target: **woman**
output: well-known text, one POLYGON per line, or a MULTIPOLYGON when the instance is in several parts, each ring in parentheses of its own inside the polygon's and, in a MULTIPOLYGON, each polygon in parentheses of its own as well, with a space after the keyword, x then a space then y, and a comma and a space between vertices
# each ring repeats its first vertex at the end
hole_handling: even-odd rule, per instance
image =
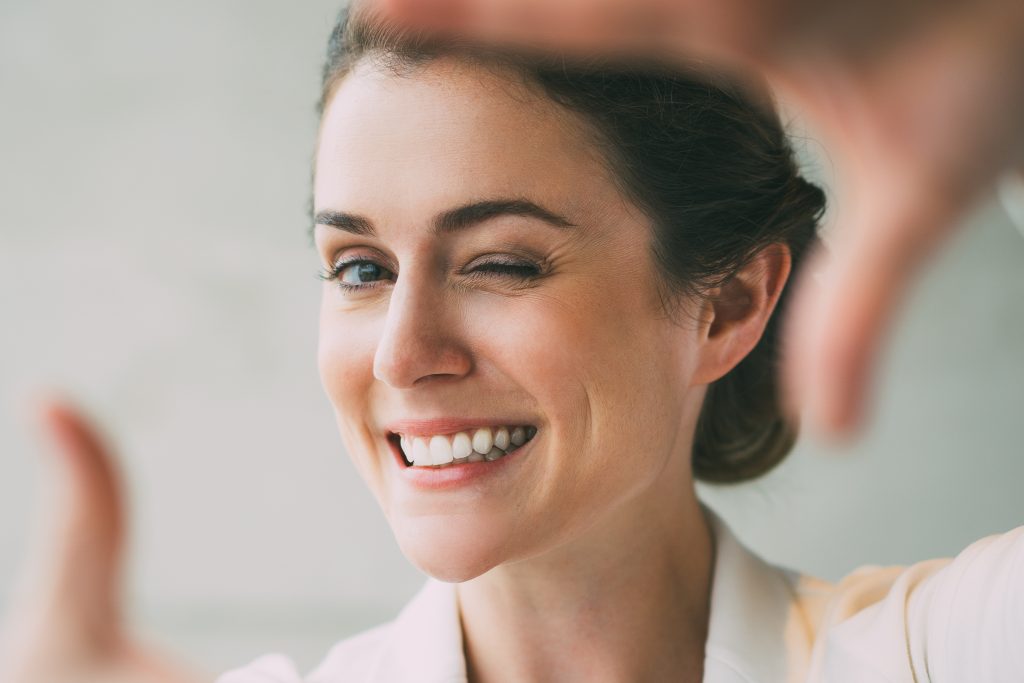
MULTIPOLYGON (((315 244, 324 269, 319 366, 347 450, 385 513, 402 550, 431 579, 397 619, 341 642, 309 681, 725 681, 1018 680, 1023 673, 1011 642, 1024 626, 1020 605, 1024 528, 976 543, 959 557, 902 568, 860 570, 833 586, 763 562, 739 544, 725 525, 694 494, 693 479, 731 483, 756 478, 784 458, 797 434, 776 403, 776 321, 786 301, 786 282, 814 240, 823 194, 799 176, 783 131, 766 105, 750 103, 725 84, 649 69, 562 63, 418 39, 356 10, 335 27, 326 68, 314 182, 315 244)), ((117 633, 98 651, 127 680, 170 680, 117 633)), ((221 677, 221 683, 301 680, 287 659, 272 655, 221 677)))

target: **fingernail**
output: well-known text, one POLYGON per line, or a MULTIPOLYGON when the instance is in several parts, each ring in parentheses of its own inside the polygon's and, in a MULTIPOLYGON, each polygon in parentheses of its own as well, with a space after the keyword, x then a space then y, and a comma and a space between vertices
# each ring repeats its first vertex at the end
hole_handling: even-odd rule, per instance
POLYGON ((855 405, 841 396, 825 391, 826 395, 815 401, 812 410, 814 430, 818 437, 834 446, 841 447, 846 446, 853 442, 860 425, 860 417, 855 405))
POLYGON ((63 457, 69 453, 72 440, 67 428, 67 422, 64 418, 68 409, 69 402, 61 393, 54 390, 44 389, 34 393, 27 402, 26 416, 39 438, 56 457, 63 457))
POLYGON ((38 389, 29 391, 19 407, 18 414, 20 424, 32 430, 42 428, 46 420, 46 415, 51 406, 55 401, 56 393, 48 389, 38 389))

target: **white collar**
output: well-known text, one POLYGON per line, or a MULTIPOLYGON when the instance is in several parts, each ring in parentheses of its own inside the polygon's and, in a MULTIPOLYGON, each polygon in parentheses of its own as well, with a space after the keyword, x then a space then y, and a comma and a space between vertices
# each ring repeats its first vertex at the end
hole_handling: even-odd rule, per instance
POLYGON ((713 578, 708 636, 705 645, 704 683, 781 683, 803 679, 813 643, 812 631, 795 592, 800 573, 768 563, 741 543, 722 519, 702 503, 715 538, 716 556, 713 578))
MULTIPOLYGON (((712 584, 709 629, 705 647, 704 683, 780 683, 796 679, 796 672, 802 671, 809 657, 810 632, 794 597, 793 586, 798 577, 795 572, 769 564, 742 545, 725 522, 713 511, 701 503, 714 537, 715 559, 712 584)), ((465 683, 466 677, 461 628, 455 585, 430 578, 394 621, 373 680, 382 682, 465 683)))

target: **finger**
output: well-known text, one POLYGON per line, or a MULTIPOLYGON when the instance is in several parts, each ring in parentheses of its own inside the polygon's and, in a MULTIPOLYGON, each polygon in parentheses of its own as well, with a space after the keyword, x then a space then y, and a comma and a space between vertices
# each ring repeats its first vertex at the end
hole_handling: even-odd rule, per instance
POLYGON ((33 616, 41 625, 60 633, 63 638, 86 649, 112 646, 116 640, 121 620, 119 590, 125 524, 117 473, 99 435, 75 409, 60 399, 44 399, 37 412, 39 428, 52 458, 53 479, 50 488, 52 503, 31 573, 27 578, 33 616))
POLYGON ((440 33, 455 33, 492 44, 521 47, 530 47, 572 53, 598 48, 604 53, 618 50, 630 40, 630 25, 650 15, 651 2, 626 3, 621 0, 606 0, 602 2, 583 2, 579 0, 388 0, 382 4, 384 16, 440 33), (616 32, 609 31, 615 16, 627 20, 620 23, 616 32))
POLYGON ((579 56, 598 54, 604 56, 667 60, 690 57, 716 57, 730 62, 765 45, 774 37, 772 26, 781 25, 793 0, 755 2, 750 0, 550 0, 383 0, 375 5, 384 16, 401 24, 444 34, 454 33, 491 44, 532 48, 579 56))
POLYGON ((875 364, 897 310, 923 264, 959 224, 959 220, 987 183, 999 159, 954 134, 957 130, 985 128, 961 125, 963 120, 985 121, 957 114, 952 106, 938 107, 940 114, 919 105, 947 97, 946 68, 932 82, 917 70, 928 66, 917 53, 909 70, 917 76, 902 86, 887 75, 840 62, 770 70, 774 90, 800 109, 815 126, 837 168, 835 214, 837 218, 829 256, 820 250, 796 278, 794 298, 785 322, 783 380, 786 404, 792 418, 801 413, 806 426, 836 440, 852 438, 865 421, 875 364))
POLYGON ((836 244, 831 255, 820 249, 797 277, 794 301, 784 325, 784 386, 786 406, 791 415, 802 414, 802 422, 821 435, 838 441, 852 438, 866 420, 874 369, 895 315, 922 266, 947 237, 965 206, 964 202, 948 201, 924 190, 872 187, 867 201, 837 226, 836 244))

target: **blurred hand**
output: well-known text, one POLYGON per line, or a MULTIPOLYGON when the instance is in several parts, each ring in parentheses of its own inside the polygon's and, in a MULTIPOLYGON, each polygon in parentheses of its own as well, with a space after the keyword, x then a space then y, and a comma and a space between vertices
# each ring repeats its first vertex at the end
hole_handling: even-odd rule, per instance
POLYGON ((484 41, 573 54, 596 54, 664 62, 699 59, 765 76, 780 97, 803 114, 837 164, 836 237, 830 254, 816 253, 797 276, 795 298, 786 323, 784 381, 790 412, 804 414, 805 423, 828 437, 850 437, 863 421, 873 366, 894 312, 922 265, 950 235, 971 205, 1009 168, 1024 166, 1024 2, 1018 0, 759 0, 382 0, 380 7, 392 19, 431 30, 464 34, 484 41), (822 272, 816 282, 808 272, 822 272))
POLYGON ((4 632, 0 640, 0 680, 4 683, 196 683, 200 681, 140 644, 126 631, 120 596, 120 587, 125 531, 125 511, 114 463, 94 430, 72 408, 50 400, 41 407, 38 417, 53 454, 53 505, 23 579, 24 586, 11 613, 6 615, 4 632))

